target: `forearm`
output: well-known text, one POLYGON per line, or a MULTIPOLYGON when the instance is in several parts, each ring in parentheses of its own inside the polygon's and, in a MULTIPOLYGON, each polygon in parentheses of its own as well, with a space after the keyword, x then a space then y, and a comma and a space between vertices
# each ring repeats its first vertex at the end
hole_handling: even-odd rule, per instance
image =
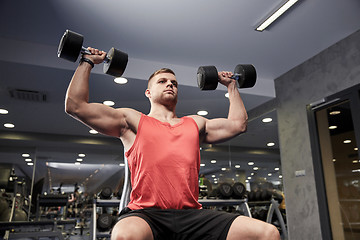
POLYGON ((229 107, 228 120, 233 121, 236 123, 236 127, 242 128, 242 132, 246 130, 248 117, 245 107, 237 87, 236 86, 235 81, 233 81, 227 86, 229 95, 229 107))

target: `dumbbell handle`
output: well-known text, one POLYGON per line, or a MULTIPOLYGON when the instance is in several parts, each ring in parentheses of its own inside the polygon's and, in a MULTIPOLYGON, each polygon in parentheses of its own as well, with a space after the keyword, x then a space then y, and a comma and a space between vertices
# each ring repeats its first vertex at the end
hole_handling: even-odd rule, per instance
MULTIPOLYGON (((82 45, 81 54, 93 55, 88 49, 83 46, 82 45)), ((107 55, 106 57, 105 55, 105 58, 103 62, 108 63, 110 60, 107 55)))

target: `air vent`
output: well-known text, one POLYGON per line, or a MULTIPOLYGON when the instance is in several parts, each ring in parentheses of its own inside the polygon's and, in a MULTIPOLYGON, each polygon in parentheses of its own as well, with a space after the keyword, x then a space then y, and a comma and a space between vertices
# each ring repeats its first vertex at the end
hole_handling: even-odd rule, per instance
POLYGON ((16 89, 11 89, 9 92, 11 97, 16 99, 28 101, 42 102, 46 102, 47 101, 47 97, 45 93, 37 91, 32 90, 16 89))

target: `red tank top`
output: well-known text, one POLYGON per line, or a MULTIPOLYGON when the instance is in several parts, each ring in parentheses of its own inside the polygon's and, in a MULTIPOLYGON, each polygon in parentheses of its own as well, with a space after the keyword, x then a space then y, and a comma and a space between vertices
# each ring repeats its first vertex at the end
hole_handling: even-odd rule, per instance
POLYGON ((195 121, 189 117, 183 117, 179 123, 171 126, 170 124, 142 114, 139 124, 135 140, 131 148, 125 154, 128 160, 131 177, 132 190, 128 206, 131 210, 146 208, 174 209, 201 208, 201 204, 198 203, 198 195, 199 191, 198 178, 200 165, 199 132, 198 127, 195 121))

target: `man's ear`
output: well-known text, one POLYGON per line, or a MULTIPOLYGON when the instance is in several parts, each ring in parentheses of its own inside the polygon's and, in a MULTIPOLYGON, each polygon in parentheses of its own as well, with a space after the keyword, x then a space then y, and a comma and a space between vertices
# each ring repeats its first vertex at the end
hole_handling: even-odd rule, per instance
POLYGON ((145 96, 148 98, 150 98, 151 94, 149 89, 146 89, 145 92, 145 96))

